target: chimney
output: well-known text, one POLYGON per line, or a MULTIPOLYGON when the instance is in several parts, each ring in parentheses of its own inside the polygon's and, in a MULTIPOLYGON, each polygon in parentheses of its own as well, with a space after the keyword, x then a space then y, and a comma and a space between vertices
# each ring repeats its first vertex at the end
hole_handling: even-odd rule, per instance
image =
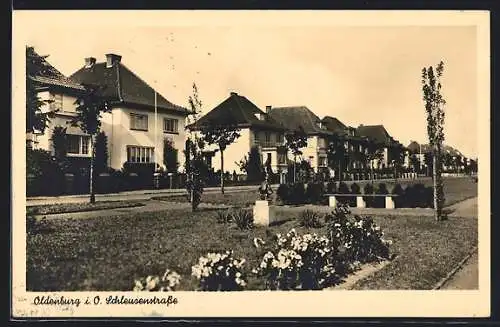
POLYGON ((114 66, 121 61, 121 57, 120 55, 112 54, 106 54, 106 67, 109 68, 114 66))
POLYGON ((271 105, 267 105, 266 108, 266 114, 269 114, 271 110, 272 106, 271 105))
POLYGON ((92 57, 88 57, 86 58, 85 59, 85 68, 91 68, 96 62, 96 58, 92 57))
POLYGON ((230 95, 232 96, 236 96, 239 95, 235 92, 230 92, 230 95))

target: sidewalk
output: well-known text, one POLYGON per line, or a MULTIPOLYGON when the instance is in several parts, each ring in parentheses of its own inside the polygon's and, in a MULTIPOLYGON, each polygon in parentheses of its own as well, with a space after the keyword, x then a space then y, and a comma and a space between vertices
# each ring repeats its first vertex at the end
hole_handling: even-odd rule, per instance
POLYGON ((476 253, 468 259, 465 265, 452 276, 440 289, 455 290, 477 290, 479 286, 478 265, 478 254, 476 253))

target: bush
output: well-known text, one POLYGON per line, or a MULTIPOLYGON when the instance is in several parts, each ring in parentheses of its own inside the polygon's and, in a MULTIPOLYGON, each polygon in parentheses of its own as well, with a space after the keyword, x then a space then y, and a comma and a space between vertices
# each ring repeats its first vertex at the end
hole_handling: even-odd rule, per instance
POLYGON ((344 206, 336 209, 326 220, 328 224, 327 228, 330 241, 334 249, 335 256, 338 263, 337 270, 346 272, 351 264, 355 262, 365 263, 377 261, 389 258, 389 242, 383 239, 383 233, 380 228, 376 225, 371 217, 367 217, 351 216, 349 209, 344 206))
POLYGON ((305 202, 305 188, 303 183, 299 182, 292 185, 291 188, 290 196, 288 202, 290 204, 301 204, 305 202))
POLYGON ((253 269, 253 273, 266 279, 266 289, 273 290, 317 290, 332 285, 336 279, 335 271, 331 262, 331 257, 329 253, 331 249, 328 238, 319 236, 315 234, 307 234, 300 236, 293 229, 284 236, 277 235, 276 244, 274 248, 266 253, 263 257, 258 268, 253 269))
POLYGON ((40 150, 26 149, 26 176, 27 174, 26 185, 27 189, 26 191, 28 196, 42 195, 53 196, 64 194, 65 190, 65 179, 64 172, 61 167, 52 155, 48 151, 40 150))
POLYGON ((278 199, 284 203, 288 203, 288 202, 290 195, 290 189, 289 185, 285 184, 280 184, 277 190, 277 195, 278 199))
POLYGON ((245 263, 245 259, 235 259, 232 255, 232 251, 227 251, 224 253, 209 253, 205 256, 200 257, 197 264, 192 267, 192 274, 199 282, 199 289, 203 291, 242 291, 247 284, 243 269, 243 264, 245 263))
POLYGON ((426 189, 425 185, 418 183, 413 186, 411 195, 412 195, 411 199, 412 207, 418 207, 422 208, 429 207, 428 198, 427 200, 428 194, 427 196, 428 191, 426 189))
POLYGON ((396 208, 400 208, 405 206, 404 195, 405 194, 404 190, 400 184, 398 182, 393 188, 391 194, 397 195, 394 199, 395 206, 396 208))
POLYGON ((307 188, 305 194, 306 202, 312 204, 317 204, 321 203, 324 199, 325 190, 324 188, 324 184, 321 182, 316 182, 312 183, 307 183, 307 188))
POLYGON ((232 222, 233 221, 233 217, 231 212, 227 209, 223 210, 221 210, 217 211, 217 223, 222 224, 227 224, 232 222))
MULTIPOLYGON (((353 183, 351 186, 351 194, 352 194, 356 195, 361 194, 361 190, 360 186, 356 183, 353 183)), ((354 207, 356 206, 356 197, 352 197, 350 201, 350 205, 354 207)))
POLYGON ((303 211, 302 211, 299 217, 299 223, 301 227, 312 228, 318 228, 322 227, 322 225, 320 219, 320 214, 314 211, 310 210, 305 210, 303 211))
POLYGON ((161 291, 159 292, 168 291, 174 291, 176 287, 180 284, 181 276, 174 271, 167 269, 161 278, 158 276, 149 276, 135 280, 133 291, 161 291))
MULTIPOLYGON (((381 183, 378 185, 378 189, 376 190, 376 194, 382 195, 386 195, 390 193, 389 192, 385 183, 381 183)), ((385 206, 385 198, 383 197, 375 197, 374 200, 374 207, 380 208, 384 208, 385 206)))
MULTIPOLYGON (((363 198, 365 202, 367 207, 374 207, 375 203, 375 198, 372 196, 364 196, 363 198)), ((375 193, 375 189, 372 183, 369 183, 364 186, 364 194, 373 194, 375 193)))
POLYGON ((337 190, 336 183, 335 181, 329 181, 327 184, 327 192, 328 194, 332 194, 336 193, 337 190))
MULTIPOLYGON (((342 194, 351 194, 350 190, 346 183, 342 182, 340 182, 338 188, 337 193, 342 194)), ((341 197, 339 197, 338 202, 341 204, 345 204, 352 205, 353 199, 353 197, 343 196, 341 197)), ((355 197, 354 200, 355 202, 355 197)))
POLYGON ((240 230, 249 230, 253 228, 253 224, 254 220, 252 212, 248 210, 243 209, 239 209, 239 210, 233 213, 232 215, 232 219, 240 230))

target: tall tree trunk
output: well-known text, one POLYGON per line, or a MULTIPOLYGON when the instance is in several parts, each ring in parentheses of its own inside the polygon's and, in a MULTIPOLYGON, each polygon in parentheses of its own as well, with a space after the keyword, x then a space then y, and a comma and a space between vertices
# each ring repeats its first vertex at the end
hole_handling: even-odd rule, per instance
POLYGON ((293 182, 295 185, 296 181, 296 156, 294 153, 294 158, 293 173, 293 182))
POLYGON ((95 153, 94 136, 90 135, 91 152, 90 163, 90 169, 89 173, 90 177, 89 191, 90 195, 90 203, 93 204, 95 203, 95 197, 93 183, 94 185, 94 177, 93 179, 94 171, 94 165, 95 153))
POLYGON ((220 184, 221 188, 221 193, 224 194, 224 160, 223 151, 221 148, 221 174, 220 178, 221 180, 220 184))
POLYGON ((437 168, 438 161, 437 154, 437 150, 438 149, 434 148, 433 159, 432 157, 433 169, 433 194, 434 212, 435 220, 439 222, 440 218, 438 207, 438 182, 437 173, 438 175, 437 168))

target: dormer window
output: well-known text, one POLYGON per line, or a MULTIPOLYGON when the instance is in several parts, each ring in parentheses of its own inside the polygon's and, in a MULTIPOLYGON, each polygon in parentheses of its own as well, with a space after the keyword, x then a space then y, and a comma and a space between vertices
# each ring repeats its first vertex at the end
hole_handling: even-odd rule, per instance
POLYGON ((262 121, 265 120, 265 114, 261 113, 255 113, 255 116, 257 119, 262 121))

